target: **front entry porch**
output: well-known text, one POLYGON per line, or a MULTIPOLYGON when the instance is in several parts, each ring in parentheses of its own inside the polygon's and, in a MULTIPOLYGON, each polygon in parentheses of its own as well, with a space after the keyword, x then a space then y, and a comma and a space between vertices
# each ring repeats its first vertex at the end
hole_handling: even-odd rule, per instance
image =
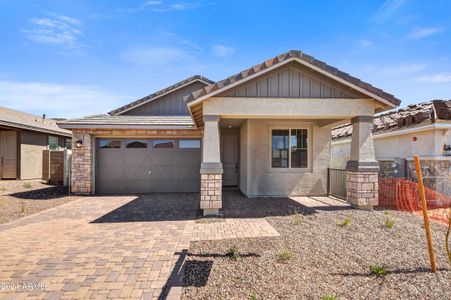
MULTIPOLYGON (((236 186, 247 197, 327 196, 327 171, 330 166, 330 133, 333 126, 347 120, 338 118, 317 120, 309 118, 288 119, 272 118, 267 119, 257 118, 234 118, 216 115, 205 115, 201 170, 201 194, 200 207, 205 215, 216 215, 224 208, 223 197, 223 187, 236 186)), ((351 119, 355 127, 353 138, 353 159, 347 169, 347 200, 355 208, 370 209, 377 204, 377 163, 375 159, 369 120, 372 116, 358 116, 351 119)))

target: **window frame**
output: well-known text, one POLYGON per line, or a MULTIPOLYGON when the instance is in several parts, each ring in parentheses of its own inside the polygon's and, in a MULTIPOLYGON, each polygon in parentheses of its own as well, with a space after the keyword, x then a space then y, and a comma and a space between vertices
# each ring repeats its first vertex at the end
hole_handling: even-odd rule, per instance
POLYGON ((200 150, 202 147, 202 140, 199 138, 182 138, 177 140, 178 144, 178 149, 185 151, 194 150, 200 150), (181 147, 181 141, 187 141, 185 140, 199 141, 199 147, 181 147))
POLYGON ((168 151, 176 149, 177 145, 176 140, 178 139, 167 139, 163 138, 157 139, 159 138, 153 138, 155 139, 150 139, 150 149, 153 151, 168 151), (165 141, 172 142, 173 147, 163 148, 155 147, 154 142, 158 142, 165 141))
POLYGON ((124 149, 149 149, 149 140, 147 139, 124 139, 124 149), (127 144, 130 142, 140 142, 146 145, 145 147, 127 147, 127 144))
POLYGON ((60 146, 59 141, 60 143, 59 136, 55 135, 48 135, 47 138, 47 150, 52 151, 58 151, 60 150, 60 146), (56 140, 56 148, 52 149, 50 145, 50 140, 51 138, 55 138, 56 140))
POLYGON ((100 150, 120 150, 124 148, 125 147, 124 142, 124 140, 120 138, 97 138, 97 143, 96 148, 100 150), (111 147, 113 148, 107 147, 100 147, 101 140, 118 141, 120 142, 120 147, 111 147))
POLYGON ((286 172, 303 172, 311 170, 311 160, 312 138, 311 133, 312 131, 310 127, 305 125, 295 126, 297 125, 280 127, 281 126, 270 127, 269 134, 269 157, 270 169, 271 171, 286 172), (307 167, 291 167, 291 136, 292 130, 307 130, 307 167), (288 130, 288 167, 273 167, 272 161, 273 157, 272 139, 274 130, 288 130))

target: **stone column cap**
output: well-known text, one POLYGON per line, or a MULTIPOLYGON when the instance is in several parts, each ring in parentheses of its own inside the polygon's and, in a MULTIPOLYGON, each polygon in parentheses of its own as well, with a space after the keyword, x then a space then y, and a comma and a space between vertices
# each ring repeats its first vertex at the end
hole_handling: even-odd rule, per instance
POLYGON ((346 165, 346 169, 347 171, 356 172, 378 172, 379 170, 379 163, 376 161, 361 161, 349 160, 346 165))
POLYGON ((218 162, 208 162, 206 163, 201 163, 200 174, 223 174, 223 167, 222 163, 218 162))

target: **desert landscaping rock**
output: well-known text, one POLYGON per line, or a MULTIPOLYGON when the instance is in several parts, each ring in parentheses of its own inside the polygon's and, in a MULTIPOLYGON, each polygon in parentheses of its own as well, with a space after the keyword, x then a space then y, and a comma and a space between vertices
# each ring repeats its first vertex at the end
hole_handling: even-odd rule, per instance
POLYGON ((4 180, 0 182, 0 224, 15 220, 50 208, 55 207, 80 198, 79 196, 68 196, 68 189, 62 186, 49 185, 39 180, 22 181, 16 180, 4 180))
POLYGON ((438 271, 433 275, 429 270, 429 261, 422 219, 410 213, 392 212, 395 224, 391 230, 385 226, 386 214, 380 210, 372 212, 356 210, 349 226, 341 226, 337 224, 350 215, 350 211, 327 211, 307 212, 301 224, 295 225, 292 221, 293 216, 279 216, 266 218, 279 233, 280 237, 191 242, 185 273, 183 299, 248 299, 253 292, 260 299, 320 299, 328 294, 342 299, 451 299, 451 269, 447 261, 444 243, 446 227, 440 224, 433 223, 432 228, 438 271), (231 246, 238 246, 243 258, 235 260, 224 255, 231 246), (382 265, 388 273, 382 277, 372 274, 369 268, 373 265, 382 265), (291 251, 293 256, 288 263, 279 262, 279 254, 285 250, 291 251))

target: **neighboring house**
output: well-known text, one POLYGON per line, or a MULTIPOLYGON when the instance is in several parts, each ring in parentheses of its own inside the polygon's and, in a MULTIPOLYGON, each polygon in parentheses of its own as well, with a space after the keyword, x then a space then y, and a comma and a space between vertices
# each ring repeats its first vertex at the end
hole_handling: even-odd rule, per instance
POLYGON ((373 148, 372 144, 360 142, 371 138, 370 123, 375 113, 396 107, 401 102, 393 96, 299 51, 289 51, 216 83, 200 76, 195 76, 113 111, 109 115, 64 121, 59 125, 73 131, 72 191, 76 193, 138 193, 161 192, 200 192, 200 208, 207 214, 215 214, 222 206, 222 186, 237 186, 247 196, 326 195, 327 171, 331 161, 330 140, 331 128, 341 122, 351 120, 360 133, 354 137, 360 146, 354 149, 354 160, 348 166, 348 179, 354 189, 349 190, 349 202, 358 207, 369 208, 377 204, 377 163, 368 148, 373 148))
POLYGON ((54 120, 46 118, 43 116, 36 116, 26 113, 2 107, 0 107, 0 156, 1 160, 0 167, 0 179, 41 179, 43 174, 43 150, 52 150, 63 149, 70 145, 71 137, 71 132, 59 127, 54 120))
MULTIPOLYGON (((415 168, 413 160, 413 155, 420 155, 426 185, 438 191, 451 195, 451 100, 434 100, 427 102, 410 105, 406 108, 378 115, 373 119, 372 129, 374 141, 375 155, 380 164, 380 177, 405 177, 411 179, 416 179, 415 168)), ((344 169, 350 157, 352 127, 349 123, 332 129, 332 168, 344 169)))

